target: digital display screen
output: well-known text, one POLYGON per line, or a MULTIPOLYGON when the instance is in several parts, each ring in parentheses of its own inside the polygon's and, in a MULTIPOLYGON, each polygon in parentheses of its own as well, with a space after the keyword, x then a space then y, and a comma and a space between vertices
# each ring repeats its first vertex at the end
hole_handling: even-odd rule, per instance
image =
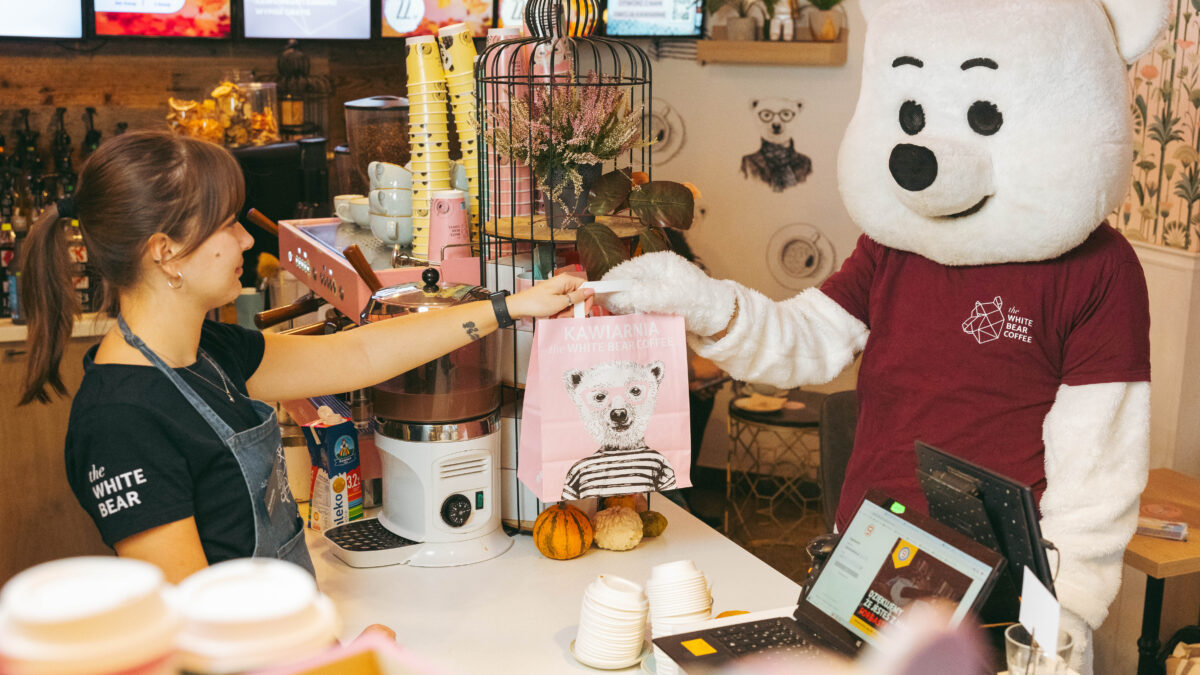
POLYGON ((36 0, 32 2, 4 1, 0 3, 0 36, 9 37, 73 38, 82 38, 82 8, 80 0, 36 0))
POLYGON ((439 28, 459 23, 467 24, 475 37, 485 37, 492 24, 493 4, 491 0, 382 0, 381 36, 386 37, 407 37, 419 35, 436 35, 439 28))
POLYGON ((702 37, 702 12, 698 0, 608 0, 606 12, 606 34, 611 36, 644 37, 702 37))
POLYGON ((371 0, 244 0, 244 33, 246 38, 283 38, 338 39, 369 39, 371 30, 371 0))
POLYGON ((195 37, 202 38, 229 38, 231 30, 230 0, 95 0, 96 35, 113 36, 195 37))

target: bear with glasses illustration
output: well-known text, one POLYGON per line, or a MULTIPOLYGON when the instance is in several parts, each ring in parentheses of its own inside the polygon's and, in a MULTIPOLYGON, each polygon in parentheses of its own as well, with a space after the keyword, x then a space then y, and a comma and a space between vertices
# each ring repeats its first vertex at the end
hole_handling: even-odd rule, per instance
POLYGON ((799 100, 780 98, 755 99, 750 104, 758 122, 761 144, 757 151, 742 158, 741 171, 745 177, 759 180, 769 185, 777 193, 806 181, 812 171, 812 163, 809 157, 796 151, 791 124, 804 106, 799 100))

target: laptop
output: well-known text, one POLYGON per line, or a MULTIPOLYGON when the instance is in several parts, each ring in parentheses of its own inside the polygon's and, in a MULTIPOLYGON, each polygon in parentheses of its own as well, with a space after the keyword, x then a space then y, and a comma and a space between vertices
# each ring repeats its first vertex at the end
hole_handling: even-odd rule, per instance
POLYGON ((816 650, 829 650, 851 657, 867 644, 875 644, 886 625, 902 620, 907 608, 923 600, 940 599, 955 606, 951 622, 956 625, 983 604, 1005 563, 1002 556, 946 526, 891 499, 876 490, 869 491, 805 597, 801 597, 792 615, 718 626, 654 639, 654 644, 687 672, 701 671, 753 654, 788 656, 816 650))

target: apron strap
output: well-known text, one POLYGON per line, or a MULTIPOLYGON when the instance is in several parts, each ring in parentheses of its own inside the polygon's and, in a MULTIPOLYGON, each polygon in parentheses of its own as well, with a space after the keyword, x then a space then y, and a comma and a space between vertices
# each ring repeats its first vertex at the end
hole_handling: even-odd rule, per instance
MULTIPOLYGON (((123 317, 119 315, 116 320, 126 342, 140 352, 159 370, 171 381, 185 398, 225 443, 235 435, 234 430, 212 410, 210 406, 197 394, 193 388, 189 385, 136 335, 131 331, 123 317)), ((214 367, 220 371, 220 367, 214 360, 209 359, 214 367)), ((204 355, 203 350, 199 350, 200 355, 204 355)), ((220 375, 225 376, 222 371, 220 375)))

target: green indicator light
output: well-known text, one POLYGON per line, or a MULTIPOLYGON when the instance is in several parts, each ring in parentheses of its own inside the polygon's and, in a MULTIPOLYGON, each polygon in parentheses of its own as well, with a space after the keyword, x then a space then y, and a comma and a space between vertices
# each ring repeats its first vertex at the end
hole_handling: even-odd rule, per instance
POLYGON ((898 502, 892 502, 890 509, 893 513, 898 514, 902 514, 906 512, 906 507, 898 502))

